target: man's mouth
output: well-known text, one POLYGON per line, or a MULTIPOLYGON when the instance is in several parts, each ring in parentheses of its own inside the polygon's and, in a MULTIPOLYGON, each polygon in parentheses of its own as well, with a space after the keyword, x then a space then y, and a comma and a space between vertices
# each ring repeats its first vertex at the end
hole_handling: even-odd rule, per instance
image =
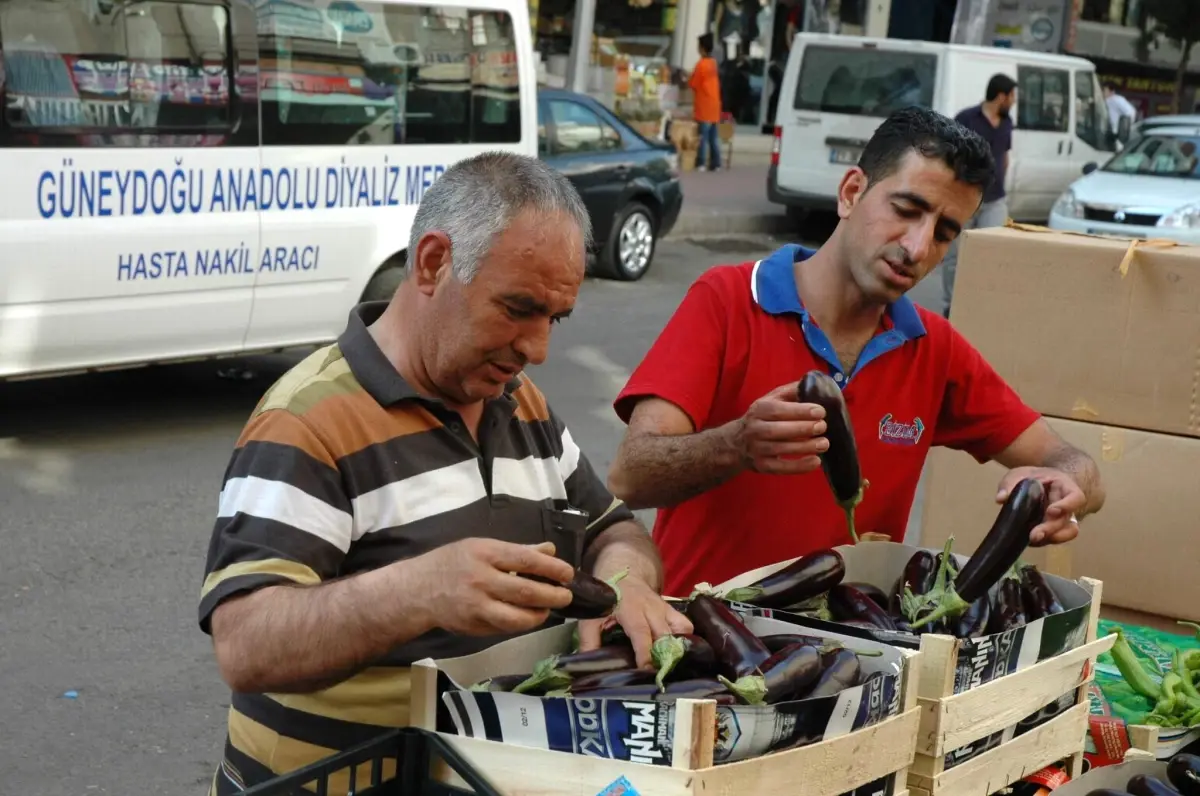
POLYGON ((891 271, 898 276, 903 279, 911 281, 915 279, 915 275, 905 266, 891 261, 885 260, 891 271))

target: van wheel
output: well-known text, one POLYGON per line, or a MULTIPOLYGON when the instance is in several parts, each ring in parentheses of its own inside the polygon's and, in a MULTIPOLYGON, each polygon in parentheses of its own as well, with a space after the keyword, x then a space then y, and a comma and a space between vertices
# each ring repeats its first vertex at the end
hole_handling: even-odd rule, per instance
POLYGON ((656 242, 656 223, 653 213, 641 202, 631 202, 619 213, 608 240, 596 263, 597 274, 604 278, 626 281, 637 281, 643 276, 650 266, 654 254, 656 242))
POLYGON ((400 265, 386 268, 376 273, 365 288, 362 297, 362 301, 390 301, 404 277, 405 273, 404 267, 400 265))

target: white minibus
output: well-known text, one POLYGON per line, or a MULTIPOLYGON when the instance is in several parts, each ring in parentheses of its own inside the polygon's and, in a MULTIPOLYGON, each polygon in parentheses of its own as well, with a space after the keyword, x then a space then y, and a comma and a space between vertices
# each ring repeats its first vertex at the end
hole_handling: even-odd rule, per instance
POLYGON ((990 77, 1002 72, 1018 82, 1013 141, 1006 178, 1008 214, 1017 220, 1044 224, 1055 201, 1089 164, 1107 160, 1117 148, 1094 64, 1080 57, 1015 49, 838 35, 805 33, 795 36, 782 81, 768 185, 769 199, 794 211, 835 208, 838 184, 848 165, 856 164, 866 142, 885 117, 904 106, 923 105, 951 117, 983 101, 990 77))
POLYGON ((0 380, 284 349, 330 342, 343 330, 349 310, 361 300, 388 298, 398 284, 411 223, 423 193, 453 162, 495 148, 537 156, 536 78, 526 0, 0 0, 0 287, 0 380))

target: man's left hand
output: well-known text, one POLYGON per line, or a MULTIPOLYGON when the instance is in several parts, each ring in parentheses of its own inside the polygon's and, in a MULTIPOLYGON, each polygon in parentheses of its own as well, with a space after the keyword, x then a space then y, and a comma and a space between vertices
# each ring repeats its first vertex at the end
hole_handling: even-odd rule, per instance
POLYGON ((618 582, 621 598, 617 608, 612 616, 606 619, 584 620, 579 621, 580 652, 600 647, 602 629, 611 625, 614 618, 631 640, 638 668, 652 667, 651 648, 652 642, 665 635, 693 633, 693 626, 684 614, 672 607, 649 585, 635 576, 629 576, 618 582))
POLYGON ((1009 471, 1002 480, 996 499, 1001 504, 1008 498, 1010 490, 1023 479, 1033 478, 1041 482, 1048 494, 1048 506, 1045 512, 1044 521, 1033 529, 1030 535, 1030 545, 1036 547, 1052 544, 1066 543, 1077 537, 1079 530, 1076 514, 1083 511, 1087 504, 1087 497, 1075 480, 1068 474, 1056 469, 1036 467, 1018 467, 1009 471))

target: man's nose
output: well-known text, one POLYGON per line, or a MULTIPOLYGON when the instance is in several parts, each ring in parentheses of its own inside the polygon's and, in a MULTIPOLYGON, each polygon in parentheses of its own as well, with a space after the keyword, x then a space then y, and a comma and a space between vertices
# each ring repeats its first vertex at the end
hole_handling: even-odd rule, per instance
POLYGON ((514 350, 524 359, 527 364, 538 365, 545 361, 548 351, 551 324, 549 319, 541 320, 539 319, 526 327, 513 343, 514 350))
POLYGON ((917 223, 911 226, 901 243, 908 254, 911 263, 916 264, 923 262, 929 255, 934 245, 935 223, 931 218, 917 223))

